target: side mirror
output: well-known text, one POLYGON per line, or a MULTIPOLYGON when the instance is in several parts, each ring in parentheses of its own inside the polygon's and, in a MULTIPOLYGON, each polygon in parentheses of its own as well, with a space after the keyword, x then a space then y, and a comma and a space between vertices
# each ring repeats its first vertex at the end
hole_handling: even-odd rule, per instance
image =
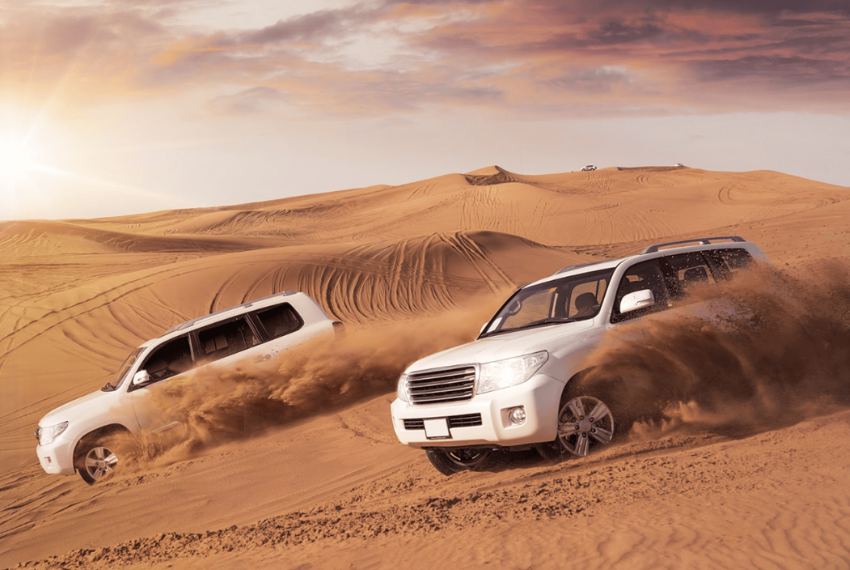
POLYGON ((139 370, 134 376, 132 382, 132 386, 140 386, 149 382, 151 378, 149 374, 146 370, 139 370))
POLYGON ((623 314, 654 305, 655 301, 652 291, 647 289, 630 293, 624 296, 620 303, 620 313, 623 314))

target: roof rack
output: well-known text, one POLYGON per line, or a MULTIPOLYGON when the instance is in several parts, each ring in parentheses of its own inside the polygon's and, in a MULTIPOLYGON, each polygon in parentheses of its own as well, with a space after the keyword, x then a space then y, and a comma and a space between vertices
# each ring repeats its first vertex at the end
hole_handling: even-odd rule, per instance
POLYGON ((646 248, 639 253, 644 254, 658 252, 660 248, 670 246, 699 242, 699 245, 710 245, 712 241, 723 240, 728 240, 734 242, 744 242, 748 241, 739 236, 731 236, 721 236, 715 237, 697 238, 665 243, 653 245, 646 248))
POLYGON ((287 296, 297 293, 294 291, 283 291, 257 299, 235 306, 226 308, 216 312, 201 316, 177 325, 167 330, 165 334, 186 329, 201 321, 235 309, 252 307, 251 306, 255 303, 280 296, 287 296))

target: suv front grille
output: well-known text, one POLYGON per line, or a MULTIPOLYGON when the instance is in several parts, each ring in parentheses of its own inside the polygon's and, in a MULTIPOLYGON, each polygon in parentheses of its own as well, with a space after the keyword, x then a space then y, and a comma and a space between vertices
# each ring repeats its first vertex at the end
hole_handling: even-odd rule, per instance
POLYGON ((473 398, 476 375, 476 371, 474 366, 461 367, 433 370, 408 374, 407 389, 411 404, 441 403, 466 400, 473 398))
MULTIPOLYGON (((475 414, 470 414, 451 416, 447 418, 449 427, 452 428, 482 426, 482 419, 480 413, 473 413, 475 414)), ((424 419, 405 419, 403 421, 406 430, 419 430, 424 429, 424 419)))

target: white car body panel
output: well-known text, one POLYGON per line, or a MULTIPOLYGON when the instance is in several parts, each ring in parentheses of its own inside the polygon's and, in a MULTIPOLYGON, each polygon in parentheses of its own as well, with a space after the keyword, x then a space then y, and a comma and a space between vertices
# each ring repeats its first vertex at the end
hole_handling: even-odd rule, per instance
MULTIPOLYGON (((755 261, 769 263, 766 255, 753 244, 737 238, 734 242, 709 243, 722 238, 703 238, 707 243, 649 252, 614 260, 569 268, 525 286, 532 287, 567 277, 614 269, 597 315, 591 319, 494 334, 426 357, 408 367, 404 374, 472 366, 476 366, 476 384, 471 399, 440 403, 412 403, 396 398, 391 407, 393 427, 400 442, 415 448, 462 448, 466 446, 488 446, 508 448, 552 441, 556 437, 558 411, 561 395, 569 380, 585 370, 588 357, 610 331, 623 325, 610 322, 617 288, 624 274, 635 264, 663 257, 715 249, 745 249, 755 261), (478 394, 477 370, 480 365, 499 360, 533 354, 545 350, 549 358, 530 379, 519 385, 478 394), (404 420, 448 418, 481 413, 481 426, 466 426, 450 429, 450 437, 446 439, 429 439, 423 429, 406 429, 404 420), (525 406, 527 421, 521 425, 512 425, 507 420, 508 409, 525 406)), ((680 310, 705 319, 720 319, 736 310, 730 303, 720 299, 711 302, 685 304, 680 310)), ((644 334, 636 329, 629 329, 639 340, 644 334)), ((662 311, 652 318, 663 318, 666 313, 662 311)))
POLYGON ((129 369, 119 387, 113 391, 100 391, 89 394, 52 410, 39 421, 39 429, 67 422, 69 427, 51 443, 36 446, 40 463, 48 474, 72 475, 75 471, 73 460, 76 447, 82 438, 91 433, 109 426, 117 426, 131 433, 149 430, 153 431, 170 427, 176 420, 166 412, 153 409, 149 399, 151 391, 161 389, 170 382, 182 378, 190 380, 194 374, 238 369, 241 365, 253 367, 268 373, 276 373, 276 355, 316 337, 334 337, 334 322, 310 297, 303 293, 286 292, 202 317, 175 327, 164 334, 141 345, 144 350, 129 369), (234 354, 160 381, 141 386, 132 386, 132 379, 155 349, 177 337, 212 326, 233 317, 273 307, 282 304, 290 304, 304 322, 301 328, 284 336, 272 339, 234 354))

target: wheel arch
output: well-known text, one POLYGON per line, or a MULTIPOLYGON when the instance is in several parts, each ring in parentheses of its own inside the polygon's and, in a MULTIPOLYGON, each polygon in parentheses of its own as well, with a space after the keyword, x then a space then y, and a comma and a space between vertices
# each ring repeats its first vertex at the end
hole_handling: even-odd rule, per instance
POLYGON ((125 425, 114 423, 100 427, 88 432, 80 437, 74 445, 73 460, 76 472, 76 467, 77 461, 80 457, 81 446, 85 441, 117 433, 125 433, 130 434, 131 432, 125 425))
MULTIPOLYGON (((590 366, 579 371, 572 375, 566 382, 563 389, 561 397, 561 406, 565 403, 565 399, 568 394, 572 394, 576 391, 581 389, 582 381, 599 367, 595 366, 590 366)), ((600 387, 604 390, 627 390, 627 386, 622 378, 618 378, 605 379, 601 380, 602 384, 600 387)))

